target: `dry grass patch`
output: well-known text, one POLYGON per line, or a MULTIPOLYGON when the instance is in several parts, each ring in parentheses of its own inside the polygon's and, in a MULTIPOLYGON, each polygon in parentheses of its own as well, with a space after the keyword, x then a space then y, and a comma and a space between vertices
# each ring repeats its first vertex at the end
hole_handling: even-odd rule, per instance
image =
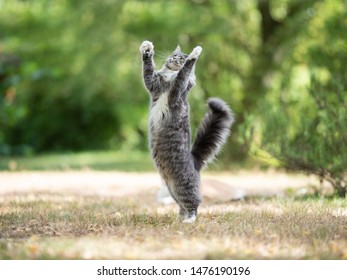
POLYGON ((0 259, 230 259, 347 259, 347 204, 345 200, 337 199, 308 199, 304 200, 286 199, 257 199, 219 204, 206 203, 201 207, 198 221, 192 225, 182 224, 177 218, 177 210, 175 206, 160 207, 153 201, 154 193, 149 192, 128 198, 113 198, 109 199, 93 196, 67 196, 57 193, 37 193, 33 195, 19 194, 4 195, 0 204, 0 259))

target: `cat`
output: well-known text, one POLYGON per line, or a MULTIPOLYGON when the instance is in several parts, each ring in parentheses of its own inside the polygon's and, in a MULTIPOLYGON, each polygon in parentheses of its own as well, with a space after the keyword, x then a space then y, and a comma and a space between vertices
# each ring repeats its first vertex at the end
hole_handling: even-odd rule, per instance
POLYGON ((200 46, 195 47, 189 55, 182 53, 179 45, 168 58, 160 70, 156 71, 153 59, 154 53, 153 43, 145 40, 140 47, 143 67, 142 71, 144 84, 150 96, 151 102, 149 116, 149 144, 153 161, 172 197, 179 206, 179 213, 184 223, 191 223, 196 220, 198 207, 201 202, 201 195, 199 190, 200 180, 200 171, 208 162, 212 161, 228 138, 234 119, 233 113, 227 104, 219 98, 209 98, 208 103, 210 111, 206 114, 198 128, 194 141, 191 147, 188 93, 195 84, 195 64, 202 51, 200 46))

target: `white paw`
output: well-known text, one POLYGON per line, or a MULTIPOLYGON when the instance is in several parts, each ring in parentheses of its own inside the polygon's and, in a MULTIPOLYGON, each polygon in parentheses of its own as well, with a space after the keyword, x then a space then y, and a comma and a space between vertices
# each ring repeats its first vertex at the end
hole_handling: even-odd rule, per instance
POLYGON ((194 223, 196 219, 196 216, 195 215, 188 218, 185 218, 183 221, 183 223, 194 223))
POLYGON ((161 203, 165 205, 167 205, 175 202, 174 201, 174 200, 170 194, 166 186, 164 184, 158 191, 156 196, 157 200, 157 202, 161 203))
POLYGON ((147 41, 147 40, 143 42, 140 47, 140 51, 142 54, 149 53, 153 53, 154 47, 153 43, 149 41, 147 41))
POLYGON ((197 48, 196 46, 190 54, 189 53, 188 60, 197 59, 200 55, 202 51, 202 48, 199 46, 197 46, 197 48))

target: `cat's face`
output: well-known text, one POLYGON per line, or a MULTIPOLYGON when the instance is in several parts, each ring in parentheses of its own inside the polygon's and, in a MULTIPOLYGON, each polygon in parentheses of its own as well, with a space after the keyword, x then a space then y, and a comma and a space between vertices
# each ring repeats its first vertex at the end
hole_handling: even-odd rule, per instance
POLYGON ((185 54, 181 52, 181 50, 179 46, 178 45, 174 52, 170 55, 166 62, 166 67, 167 67, 172 70, 177 71, 181 69, 185 62, 188 56, 188 55, 185 54))

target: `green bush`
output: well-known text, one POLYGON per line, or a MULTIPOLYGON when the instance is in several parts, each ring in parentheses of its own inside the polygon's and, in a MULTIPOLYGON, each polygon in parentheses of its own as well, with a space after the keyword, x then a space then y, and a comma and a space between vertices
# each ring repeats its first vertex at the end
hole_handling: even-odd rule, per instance
POLYGON ((346 87, 343 87, 342 81, 335 77, 329 85, 323 85, 313 77, 312 84, 309 90, 309 97, 304 104, 299 105, 296 101, 290 104, 283 104, 274 110, 270 109, 266 116, 261 135, 262 148, 279 160, 283 166, 290 170, 303 171, 309 174, 315 174, 322 180, 326 180, 330 182, 339 196, 345 197, 347 189, 347 96, 346 87), (292 119, 297 122, 293 128, 292 119))
MULTIPOLYGON (((322 180, 329 181, 339 196, 345 197, 347 190, 347 55, 346 51, 347 39, 345 32, 347 25, 347 11, 341 3, 320 17, 315 19, 310 31, 310 36, 300 40, 293 50, 292 55, 296 57, 295 66, 288 69, 278 78, 277 83, 260 106, 259 115, 254 114, 248 121, 248 128, 244 128, 244 135, 251 148, 265 151, 277 159, 286 169, 302 171, 316 175, 322 180), (254 127, 260 128, 257 133, 254 127), (255 123, 257 116, 259 121, 255 123)), ((333 2, 328 2, 331 7, 333 2)))

